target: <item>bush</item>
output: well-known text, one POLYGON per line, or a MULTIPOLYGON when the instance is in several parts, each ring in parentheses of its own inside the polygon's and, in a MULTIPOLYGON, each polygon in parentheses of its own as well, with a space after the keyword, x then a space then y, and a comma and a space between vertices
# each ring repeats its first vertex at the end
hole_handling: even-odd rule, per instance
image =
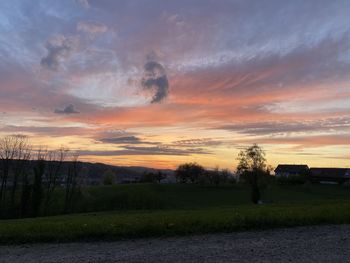
POLYGON ((189 183, 187 182, 194 183, 198 183, 199 179, 204 173, 204 168, 200 165, 196 163, 186 163, 181 165, 176 169, 175 174, 177 181, 183 183, 189 183))
POLYGON ((209 183, 209 184, 217 186, 220 184, 223 184, 227 182, 230 174, 231 173, 227 170, 222 170, 220 171, 217 167, 215 170, 211 171, 206 171, 205 174, 209 183))
POLYGON ((166 175, 164 174, 160 171, 159 171, 155 173, 153 172, 145 172, 142 176, 140 182, 145 183, 160 183, 161 181, 162 180, 166 178, 166 175))
POLYGON ((107 170, 104 174, 103 184, 106 185, 110 185, 114 184, 115 178, 115 173, 111 170, 107 170))

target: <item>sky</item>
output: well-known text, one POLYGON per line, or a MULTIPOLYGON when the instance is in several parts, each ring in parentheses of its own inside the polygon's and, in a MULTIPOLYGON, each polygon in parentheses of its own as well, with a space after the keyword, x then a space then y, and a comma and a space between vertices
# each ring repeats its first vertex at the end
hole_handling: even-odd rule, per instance
POLYGON ((80 160, 121 165, 173 168, 184 162, 197 162, 208 168, 217 167, 235 169, 238 151, 256 142, 265 150, 268 163, 274 166, 280 163, 301 164, 324 167, 350 167, 350 0, 299 0, 287 1, 273 0, 35 0, 2 0, 0 4, 0 136, 15 134, 27 135, 35 146, 43 145, 51 149, 65 146, 80 153, 80 160))

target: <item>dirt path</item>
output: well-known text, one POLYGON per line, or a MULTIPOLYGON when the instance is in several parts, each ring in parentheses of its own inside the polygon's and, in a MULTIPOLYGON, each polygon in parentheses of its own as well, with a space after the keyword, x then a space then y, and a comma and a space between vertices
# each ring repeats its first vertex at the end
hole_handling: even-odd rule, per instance
POLYGON ((0 262, 23 262, 27 263, 48 262, 255 262, 350 262, 350 225, 336 226, 302 227, 297 228, 256 232, 246 232, 227 234, 219 234, 185 237, 147 239, 131 241, 80 243, 56 244, 40 244, 20 246, 0 246, 0 262))

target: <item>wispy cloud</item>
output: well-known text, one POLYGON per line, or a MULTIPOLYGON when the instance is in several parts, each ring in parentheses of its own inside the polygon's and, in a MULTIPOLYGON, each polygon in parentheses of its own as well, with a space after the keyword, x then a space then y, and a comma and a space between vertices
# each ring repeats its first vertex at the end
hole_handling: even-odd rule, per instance
POLYGON ((94 21, 79 21, 77 25, 77 30, 81 32, 87 33, 91 38, 96 37, 97 35, 105 33, 108 29, 107 26, 100 22, 94 21))
POLYGON ((245 123, 246 124, 239 123, 218 127, 221 129, 225 129, 248 135, 273 135, 277 134, 300 133, 304 133, 316 132, 331 133, 335 131, 340 132, 350 132, 350 117, 341 117, 339 118, 330 118, 321 120, 303 121, 288 121, 282 122, 284 121, 245 123))
POLYGON ((46 42, 45 46, 47 50, 47 55, 41 59, 41 65, 51 70, 58 70, 59 68, 60 62, 69 57, 74 49, 77 47, 78 43, 78 39, 75 37, 66 37, 62 35, 57 35, 52 37, 46 42))
POLYGON ((82 7, 85 8, 90 8, 89 0, 73 0, 82 7))

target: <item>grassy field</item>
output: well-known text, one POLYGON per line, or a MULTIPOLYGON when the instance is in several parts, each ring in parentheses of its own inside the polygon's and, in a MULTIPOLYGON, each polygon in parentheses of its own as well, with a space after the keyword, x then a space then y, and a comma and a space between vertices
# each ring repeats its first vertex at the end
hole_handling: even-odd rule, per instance
MULTIPOLYGON (((78 213, 103 211, 118 210, 165 209, 186 209, 218 207, 228 207, 240 205, 250 205, 250 190, 248 186, 238 185, 229 185, 217 187, 185 184, 168 185, 148 184, 136 184, 134 185, 123 185, 92 187, 83 189, 82 195, 78 198, 73 212, 78 213)), ((350 201, 350 187, 344 187, 336 185, 296 185, 284 186, 272 185, 263 190, 262 197, 266 203, 277 204, 286 204, 310 202, 317 202, 323 200, 337 200, 350 201)), ((63 203, 57 203, 53 208, 52 215, 57 211, 61 211, 59 207, 63 207, 63 203)), ((63 199, 58 196, 57 200, 63 199)))
POLYGON ((54 242, 88 240, 115 240, 127 238, 134 238, 208 233, 217 232, 227 232, 250 229, 260 229, 306 225, 350 223, 350 189, 334 185, 285 186, 281 187, 275 186, 266 189, 263 195, 266 204, 257 206, 249 204, 249 189, 242 186, 207 187, 192 185, 126 185, 122 186, 98 187, 86 189, 78 204, 82 212, 91 211, 99 211, 113 208, 116 211, 88 213, 27 219, 5 220, 0 221, 0 244, 35 242, 54 242))

